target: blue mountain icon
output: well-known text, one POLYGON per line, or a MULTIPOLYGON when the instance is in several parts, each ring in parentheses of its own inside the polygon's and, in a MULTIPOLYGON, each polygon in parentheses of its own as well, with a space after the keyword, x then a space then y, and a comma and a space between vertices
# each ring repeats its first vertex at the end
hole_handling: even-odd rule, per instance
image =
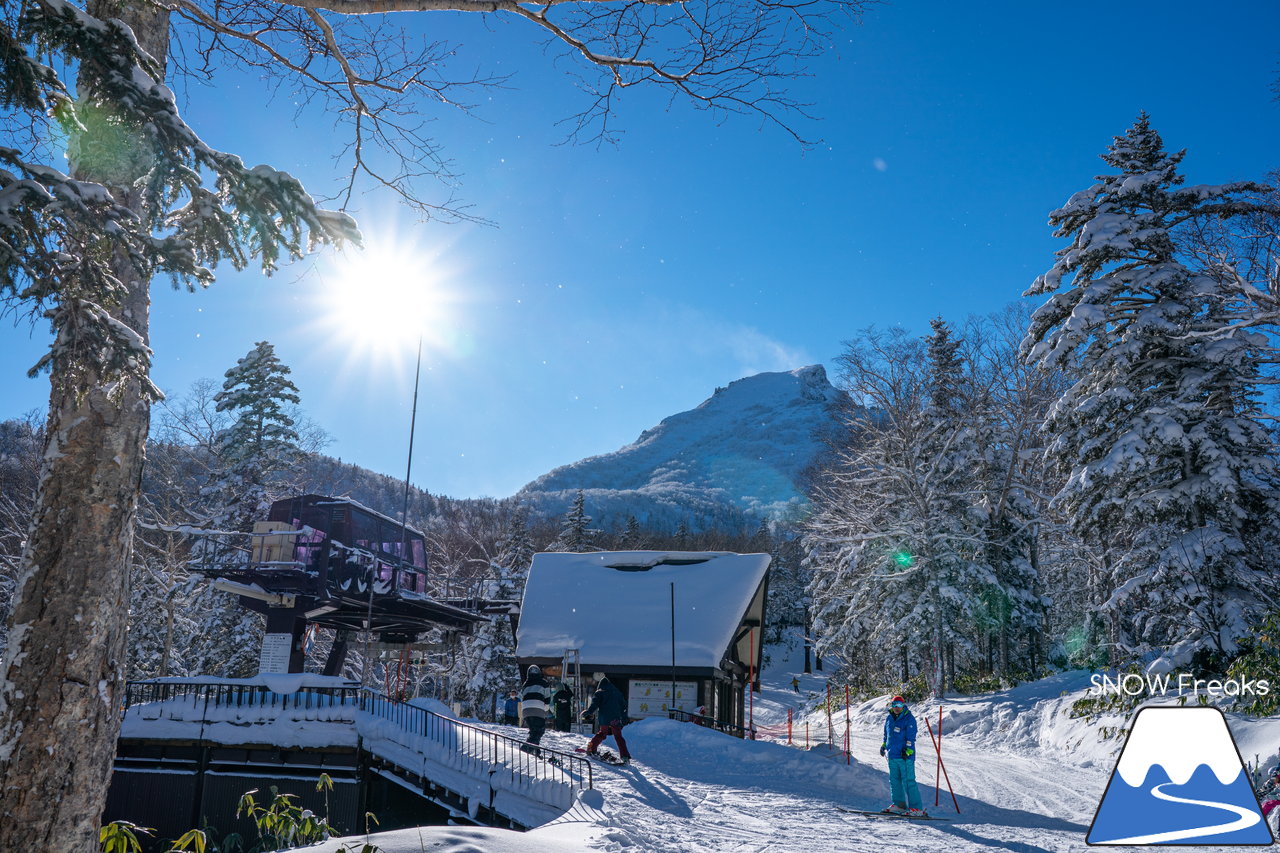
POLYGON ((1225 719, 1217 708, 1150 707, 1139 710, 1086 839, 1089 845, 1270 845, 1274 840, 1263 816, 1225 719))

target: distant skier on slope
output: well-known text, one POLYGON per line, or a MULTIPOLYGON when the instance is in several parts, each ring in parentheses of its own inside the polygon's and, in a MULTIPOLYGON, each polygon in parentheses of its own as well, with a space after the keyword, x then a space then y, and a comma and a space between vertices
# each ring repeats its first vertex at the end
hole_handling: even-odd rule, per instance
POLYGON ((527 672, 527 676, 521 699, 521 709, 529 733, 526 744, 521 748, 538 756, 541 750, 537 747, 545 731, 551 696, 550 687, 542 675, 540 667, 536 665, 529 665, 527 672))
POLYGON ((917 732, 917 723, 900 695, 891 700, 884 726, 884 735, 880 751, 881 756, 888 755, 888 759, 892 804, 883 810, 884 813, 907 815, 914 817, 928 817, 922 806, 921 796, 915 779, 914 744, 917 732))
POLYGON ((624 765, 630 763, 630 754, 626 743, 622 735, 622 729, 626 721, 626 702, 621 692, 607 678, 605 672, 594 673, 597 686, 590 704, 581 717, 585 721, 595 716, 597 723, 597 732, 587 746, 587 753, 594 755, 602 741, 609 735, 613 736, 618 746, 620 759, 624 765))

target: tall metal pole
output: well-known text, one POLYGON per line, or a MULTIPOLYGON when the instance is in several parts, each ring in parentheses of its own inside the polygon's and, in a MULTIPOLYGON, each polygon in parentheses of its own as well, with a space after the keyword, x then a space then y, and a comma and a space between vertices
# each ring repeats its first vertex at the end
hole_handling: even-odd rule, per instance
MULTIPOLYGON (((414 440, 416 429, 416 411, 419 393, 421 356, 423 340, 419 334, 415 367, 415 379, 411 410, 411 420, 408 445, 406 473, 403 493, 402 524, 400 547, 400 557, 403 562, 411 562, 407 557, 407 516, 409 501, 414 440)), ((373 628, 372 619, 374 588, 377 577, 377 560, 376 555, 371 566, 371 572, 366 626, 365 659, 362 674, 362 686, 367 686, 370 663, 372 632, 373 628)))
POLYGON ((676 709, 676 645, 675 622, 675 598, 674 583, 673 580, 670 584, 671 614, 671 701, 669 708, 676 709))
POLYGON ((401 559, 411 563, 407 558, 406 550, 407 544, 407 515, 409 503, 410 483, 416 422, 416 411, 419 393, 420 370, 422 346, 423 340, 419 334, 415 370, 415 381, 411 412, 411 423, 409 436, 402 517, 401 559))

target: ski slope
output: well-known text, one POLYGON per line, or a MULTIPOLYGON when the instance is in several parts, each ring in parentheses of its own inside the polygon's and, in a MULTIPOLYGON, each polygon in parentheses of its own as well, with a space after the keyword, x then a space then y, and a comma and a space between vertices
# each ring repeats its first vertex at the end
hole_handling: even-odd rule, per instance
MULTIPOLYGON (((927 716, 936 727, 939 706, 929 703, 914 709, 920 724, 918 776, 926 809, 948 821, 913 821, 853 815, 834 807, 878 810, 888 803, 887 765, 878 754, 885 703, 883 699, 851 707, 852 763, 826 747, 827 727, 825 712, 797 718, 799 740, 807 719, 814 747, 808 750, 771 741, 743 741, 687 723, 650 719, 630 725, 624 732, 635 761, 627 768, 595 764, 595 791, 587 792, 569 813, 551 824, 523 834, 491 829, 427 827, 372 836, 386 853, 562 853, 587 850, 614 853, 803 853, 814 850, 869 851, 1019 851, 1029 853, 1087 850, 1084 840, 1122 742, 1099 739, 1095 729, 1062 713, 1087 685, 1087 675, 1060 675, 992 696, 945 701, 943 755, 961 812, 957 815, 944 785, 934 807, 935 755, 924 729, 927 716)), ((801 676, 801 694, 790 689, 794 665, 785 660, 767 672, 768 683, 755 702, 755 721, 763 727, 786 723, 787 711, 826 691, 822 676, 801 676)), ((583 743, 584 737, 551 732, 543 743, 568 750, 583 743)), ((1253 741, 1280 736, 1280 728, 1270 725, 1250 733, 1253 741)), ((843 744, 844 719, 833 719, 837 742, 843 744)), ((341 846, 333 842, 318 850, 337 851, 341 846)))

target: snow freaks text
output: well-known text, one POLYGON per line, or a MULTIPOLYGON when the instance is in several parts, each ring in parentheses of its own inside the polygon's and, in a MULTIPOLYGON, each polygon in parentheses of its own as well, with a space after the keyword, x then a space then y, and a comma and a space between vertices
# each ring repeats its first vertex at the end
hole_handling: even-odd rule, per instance
POLYGON ((1111 695, 1136 696, 1140 695, 1161 696, 1171 695, 1188 696, 1266 696, 1271 692, 1269 680, 1236 678, 1222 680, 1197 678, 1188 673, 1156 675, 1131 673, 1114 676, 1097 673, 1091 676, 1090 696, 1097 697, 1111 695))

